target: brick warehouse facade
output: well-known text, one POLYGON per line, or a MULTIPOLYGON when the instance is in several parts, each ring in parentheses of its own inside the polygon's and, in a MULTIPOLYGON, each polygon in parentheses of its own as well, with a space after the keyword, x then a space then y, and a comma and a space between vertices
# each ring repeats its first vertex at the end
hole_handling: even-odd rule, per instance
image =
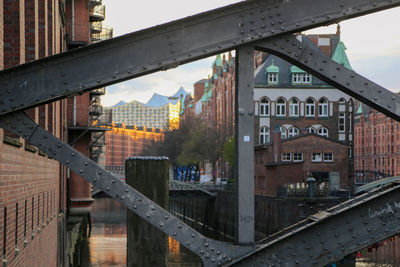
MULTIPOLYGON (((67 227, 67 215, 71 214, 71 196, 90 193, 90 187, 86 186, 83 191, 80 183, 75 183, 72 175, 56 161, 14 134, 0 129, 0 243, 3 265, 12 266, 68 266, 73 264, 73 249, 76 239, 72 229, 67 227)), ((104 12, 95 12, 102 1, 70 0, 0 0, 0 69, 8 68, 90 43, 93 35, 100 33, 92 30, 92 24, 100 19, 90 14, 103 15, 104 20, 104 12)), ((93 96, 99 92, 84 94, 79 101, 73 98, 52 102, 26 111, 28 115, 42 127, 66 142, 75 140, 76 134, 70 128, 71 102, 86 106, 86 110, 96 101, 93 96)), ((78 149, 86 153, 88 147, 92 140, 92 135, 75 143, 78 149)), ((100 35, 103 39, 109 35, 100 35)))
POLYGON ((349 146, 342 142, 330 138, 326 138, 312 133, 302 134, 291 138, 281 139, 281 134, 279 130, 275 130, 271 136, 272 142, 265 144, 255 146, 255 194, 276 197, 286 189, 288 184, 305 183, 308 177, 312 177, 316 178, 318 184, 324 183, 328 183, 331 191, 349 188, 352 186, 352 182, 349 178, 349 153, 349 146))
POLYGON ((354 159, 355 179, 356 183, 364 183, 379 179, 388 176, 400 176, 400 124, 392 119, 364 104, 358 103, 354 124, 355 135, 354 146, 354 159))
POLYGON ((122 125, 113 125, 111 131, 106 131, 106 149, 105 147, 106 154, 105 169, 118 174, 123 175, 126 159, 131 156, 141 156, 146 144, 152 141, 159 141, 163 140, 163 130, 147 129, 144 127, 133 127, 122 125))

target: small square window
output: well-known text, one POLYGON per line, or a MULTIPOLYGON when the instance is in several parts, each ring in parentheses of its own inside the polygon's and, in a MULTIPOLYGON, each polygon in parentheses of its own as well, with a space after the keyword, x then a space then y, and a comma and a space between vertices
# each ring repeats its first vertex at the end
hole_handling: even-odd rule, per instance
POLYGON ((333 162, 333 153, 324 153, 324 161, 327 162, 333 162))
POLYGON ((282 159, 282 161, 291 161, 291 153, 282 153, 281 157, 282 159))
POLYGON ((293 161, 298 162, 303 160, 303 154, 301 153, 293 153, 293 161))
POLYGON ((322 160, 322 158, 321 153, 312 153, 312 162, 321 162, 322 160))

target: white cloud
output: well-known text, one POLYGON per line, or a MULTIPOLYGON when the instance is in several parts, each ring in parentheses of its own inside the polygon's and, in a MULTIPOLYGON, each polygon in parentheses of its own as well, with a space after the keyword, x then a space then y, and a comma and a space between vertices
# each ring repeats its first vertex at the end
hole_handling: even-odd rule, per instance
MULTIPOLYGON (((390 88, 400 88, 400 81, 394 77, 400 77, 398 70, 400 62, 391 61, 389 65, 385 60, 390 57, 400 58, 400 28, 396 23, 400 16, 400 7, 341 22, 342 39, 347 47, 347 52, 350 62, 356 71, 360 71, 364 75, 390 88), (385 59, 379 63, 386 66, 382 68, 376 67, 377 58, 385 59)), ((239 2, 239 0, 204 0, 200 1, 172 0, 167 1, 155 0, 138 1, 116 0, 102 0, 106 7, 106 20, 104 24, 111 25, 114 29, 114 35, 116 36, 146 28, 227 5, 239 2)), ((185 66, 165 72, 161 72, 116 85, 110 87, 110 92, 102 99, 105 106, 114 104, 120 100, 129 101, 135 99, 146 103, 154 92, 166 95, 172 94, 182 85, 187 91, 192 90, 193 83, 206 77, 211 71, 211 59, 207 63, 191 63, 193 67, 185 66)), ((311 31, 322 33, 335 33, 336 25, 328 27, 324 27, 311 31)))

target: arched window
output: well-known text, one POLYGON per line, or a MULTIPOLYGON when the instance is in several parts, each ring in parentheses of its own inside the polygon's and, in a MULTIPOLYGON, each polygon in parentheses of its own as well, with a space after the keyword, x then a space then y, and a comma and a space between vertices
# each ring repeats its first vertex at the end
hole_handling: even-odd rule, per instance
POLYGON ((270 107, 270 103, 268 99, 267 98, 263 98, 260 102, 260 116, 268 116, 269 114, 270 107))
POLYGON ((308 98, 306 101, 306 110, 305 114, 308 118, 309 117, 315 116, 315 102, 312 98, 308 98))
POLYGON ((289 103, 289 116, 299 116, 299 101, 297 99, 293 98, 292 98, 289 103))
POLYGON ((346 100, 344 98, 340 98, 339 100, 339 104, 345 104, 346 102, 346 100))
POLYGON ((311 133, 315 134, 316 133, 316 129, 312 127, 308 127, 308 133, 311 133))
POLYGON ((299 135, 299 129, 295 127, 293 127, 289 129, 288 133, 288 137, 293 137, 299 135))
POLYGON ((263 144, 270 142, 270 133, 269 128, 265 127, 261 127, 260 130, 260 142, 258 143, 263 144))
POLYGON ((280 127, 281 137, 281 139, 286 139, 287 137, 287 132, 286 128, 282 127, 280 127))
POLYGON ((318 135, 326 137, 328 137, 328 129, 324 127, 320 127, 318 130, 318 135))
POLYGON ((323 98, 319 101, 318 115, 324 117, 328 116, 328 103, 327 99, 323 98))
POLYGON ((276 109, 276 115, 279 116, 285 116, 286 114, 286 102, 284 98, 280 98, 277 100, 276 109))

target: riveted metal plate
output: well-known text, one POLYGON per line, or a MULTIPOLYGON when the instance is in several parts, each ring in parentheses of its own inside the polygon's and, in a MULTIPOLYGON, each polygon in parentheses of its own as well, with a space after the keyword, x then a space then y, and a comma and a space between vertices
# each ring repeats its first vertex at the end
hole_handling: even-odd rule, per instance
POLYGON ((103 169, 95 163, 70 146, 66 144, 45 130, 40 127, 23 112, 15 112, 12 114, 0 117, 0 127, 11 131, 23 137, 33 145, 44 151, 50 156, 58 161, 121 203, 136 214, 166 234, 172 237, 201 258, 205 266, 216 266, 228 264, 237 258, 257 248, 257 245, 251 246, 238 246, 210 239, 202 235, 187 225, 127 184, 103 169))
POLYGON ((390 117, 400 122, 400 96, 384 88, 351 70, 332 60, 328 57, 320 50, 297 40, 295 36, 288 35, 276 38, 272 38, 265 42, 256 43, 256 49, 274 54, 301 68, 345 93, 354 97, 390 117))
POLYGON ((141 31, 119 37, 57 55, 35 61, 9 69, 0 72, 0 114, 5 114, 17 110, 25 109, 68 96, 80 93, 140 76, 153 72, 175 67, 181 64, 197 60, 218 53, 236 48, 241 45, 285 33, 292 33, 335 22, 400 5, 400 0, 354 0, 350 1, 340 0, 298 0, 294 1, 254 0, 243 2, 141 31))

